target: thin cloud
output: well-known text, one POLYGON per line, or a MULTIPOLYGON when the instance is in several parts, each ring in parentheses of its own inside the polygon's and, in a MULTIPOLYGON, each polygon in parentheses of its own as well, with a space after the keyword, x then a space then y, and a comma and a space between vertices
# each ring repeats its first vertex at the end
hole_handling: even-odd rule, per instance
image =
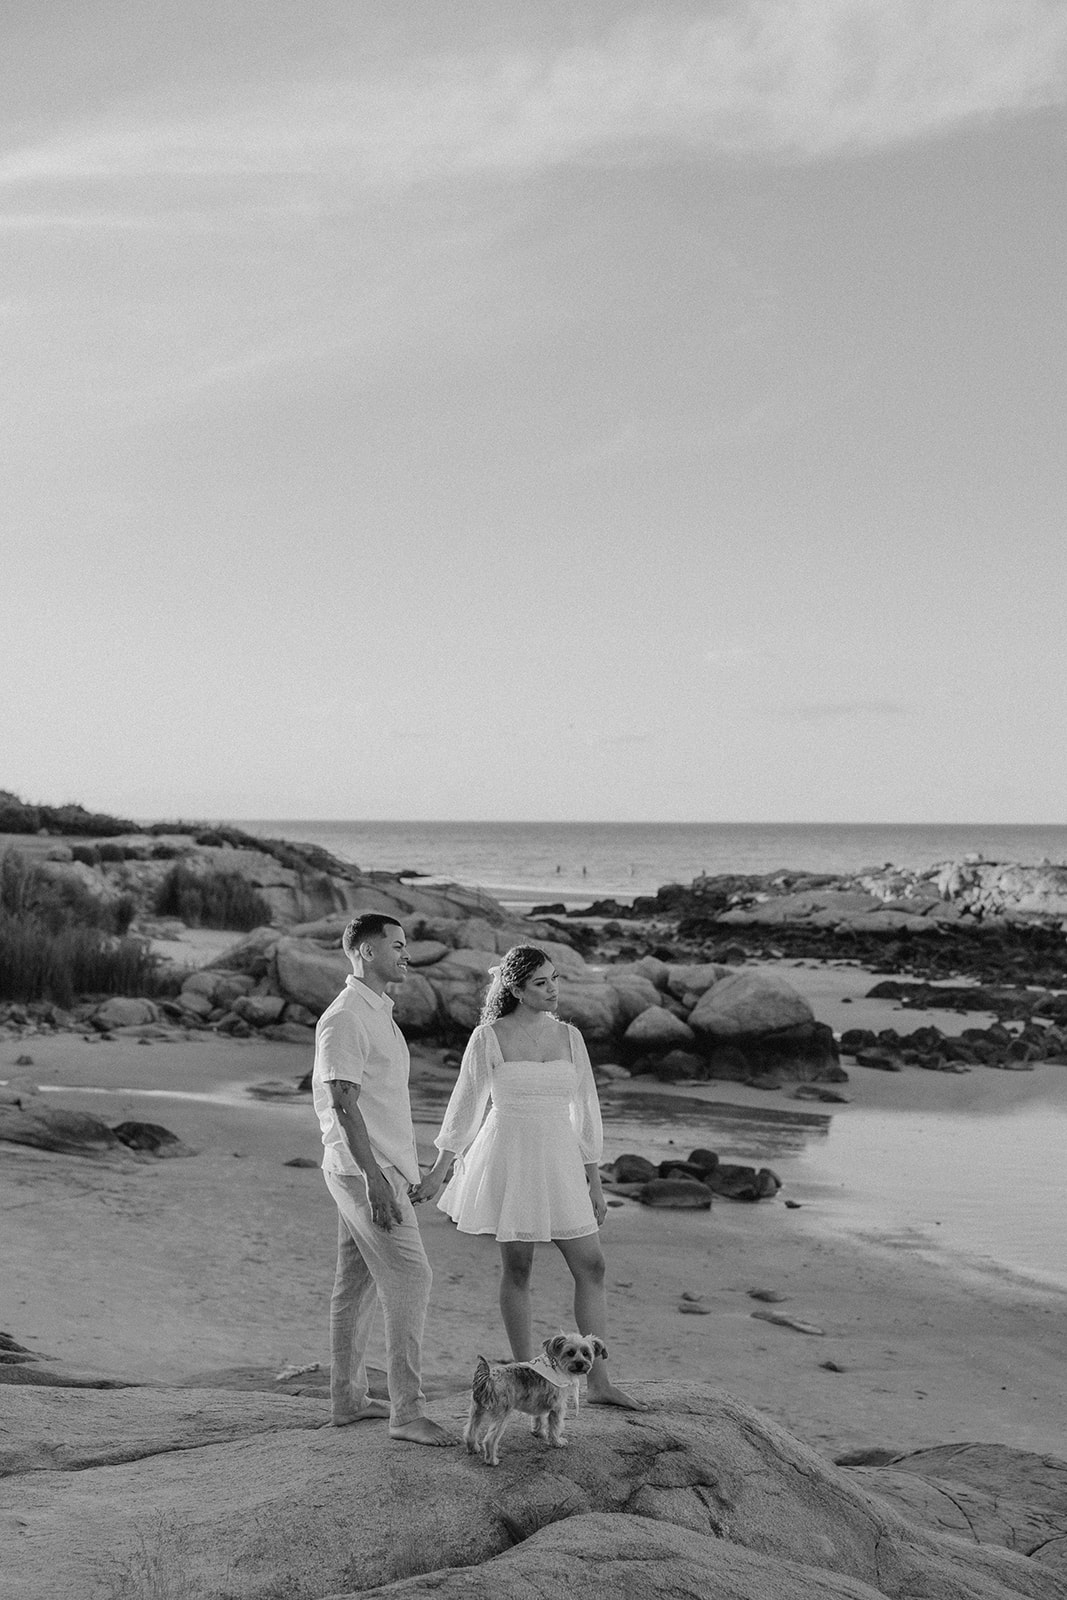
POLYGON ((892 701, 873 699, 857 699, 840 701, 804 702, 784 705, 779 708, 778 714, 791 720, 805 722, 817 722, 872 717, 896 717, 910 715, 910 709, 907 705, 892 701))
POLYGON ((672 156, 743 155, 805 160, 914 140, 977 118, 1059 104, 1067 97, 1067 7, 1054 0, 748 0, 710 16, 658 11, 636 16, 597 41, 554 51, 511 50, 450 55, 327 81, 230 86, 207 110, 185 103, 124 104, 94 124, 75 127, 0 161, 0 184, 168 177, 188 178, 318 177, 351 189, 403 186, 447 177, 516 174, 574 163, 653 162, 672 156))

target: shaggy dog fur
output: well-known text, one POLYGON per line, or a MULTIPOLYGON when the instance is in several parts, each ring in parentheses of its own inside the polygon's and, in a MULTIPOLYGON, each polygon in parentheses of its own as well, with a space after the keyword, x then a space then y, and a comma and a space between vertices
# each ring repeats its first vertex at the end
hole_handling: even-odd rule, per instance
POLYGON ((544 1341, 542 1361, 562 1380, 560 1385, 523 1363, 492 1364, 479 1355, 474 1376, 470 1411, 463 1437, 469 1454, 479 1452, 486 1464, 499 1465, 499 1444, 512 1412, 519 1411, 531 1416, 534 1436, 546 1436, 550 1447, 565 1448, 568 1442, 563 1432, 568 1393, 577 1387, 578 1378, 589 1373, 597 1357, 607 1358, 607 1346, 599 1337, 575 1334, 560 1334, 544 1341))

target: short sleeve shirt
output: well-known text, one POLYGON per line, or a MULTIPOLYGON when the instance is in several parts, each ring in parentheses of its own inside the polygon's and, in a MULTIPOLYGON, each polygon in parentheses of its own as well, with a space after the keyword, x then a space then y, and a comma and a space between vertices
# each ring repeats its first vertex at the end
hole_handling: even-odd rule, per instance
POLYGON ((321 1126, 324 1149, 323 1169, 336 1174, 357 1175, 361 1171, 351 1152, 327 1088, 328 1081, 346 1080, 360 1085, 359 1106, 377 1162, 395 1167, 409 1183, 417 1183, 420 1177, 408 1091, 410 1060, 407 1044, 393 1017, 393 1001, 387 996, 378 994, 353 975, 348 977, 344 989, 321 1016, 316 1029, 315 1063, 312 1076, 313 1104, 321 1126))

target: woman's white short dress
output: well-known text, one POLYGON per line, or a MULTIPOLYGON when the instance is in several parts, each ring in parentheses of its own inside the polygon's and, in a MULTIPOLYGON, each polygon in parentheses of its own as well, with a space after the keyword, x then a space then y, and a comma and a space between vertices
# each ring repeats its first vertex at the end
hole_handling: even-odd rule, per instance
POLYGON ((439 1149, 460 1152, 453 1176, 437 1203, 464 1233, 492 1234, 500 1241, 546 1241, 580 1237, 598 1232, 585 1172, 585 1163, 601 1161, 603 1140, 599 1103, 588 1055, 579 1030, 567 1024, 571 1057, 552 1061, 504 1061, 493 1025, 484 1023, 472 1033, 436 1144, 439 1149))

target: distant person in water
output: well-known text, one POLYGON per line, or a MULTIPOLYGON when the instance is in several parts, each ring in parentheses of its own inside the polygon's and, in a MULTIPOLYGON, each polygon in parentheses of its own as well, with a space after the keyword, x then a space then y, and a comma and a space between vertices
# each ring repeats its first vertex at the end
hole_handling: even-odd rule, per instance
MULTIPOLYGON (((530 1361, 534 1355, 530 1282, 536 1243, 552 1242, 561 1252, 574 1280, 574 1312, 577 1331, 606 1340, 605 1263, 597 1233, 607 1214, 598 1168, 602 1152, 602 1122, 592 1069, 580 1031, 555 1017, 559 979, 549 956, 534 946, 516 946, 493 969, 479 1027, 472 1033, 436 1144, 441 1155, 414 1195, 415 1201, 434 1199, 454 1162, 457 1168, 438 1204, 465 1233, 495 1235, 501 1253, 500 1309, 515 1361, 530 1361)), ((588 1376, 588 1401, 639 1409, 641 1405, 611 1382, 605 1357, 598 1358, 588 1376)))
POLYGON ((353 969, 342 991, 318 1020, 312 1081, 314 1105, 322 1129, 324 1178, 338 1210, 338 1252, 330 1318, 332 1422, 337 1426, 388 1417, 391 1438, 426 1445, 450 1444, 445 1430, 425 1415, 421 1378, 421 1346, 432 1276, 409 1195, 420 1176, 408 1094, 409 1052, 393 1016, 387 985, 402 981, 408 968, 403 927, 386 915, 366 914, 347 924, 342 943, 353 969), (369 1396, 365 1354, 377 1302, 384 1312, 389 1404, 369 1396))

